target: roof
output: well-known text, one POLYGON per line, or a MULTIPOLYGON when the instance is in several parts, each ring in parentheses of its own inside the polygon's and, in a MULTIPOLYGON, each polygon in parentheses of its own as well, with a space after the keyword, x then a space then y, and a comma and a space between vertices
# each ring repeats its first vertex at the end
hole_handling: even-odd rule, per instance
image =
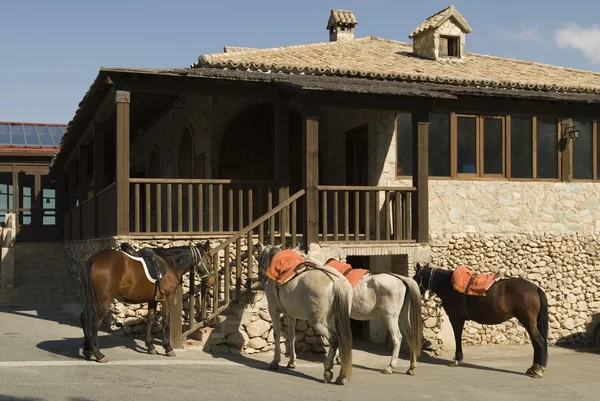
POLYGON ((353 12, 348 10, 331 10, 331 13, 326 29, 330 29, 331 27, 342 26, 353 26, 357 25, 357 20, 355 17, 353 12))
POLYGON ((449 19, 453 18, 457 26, 465 33, 469 33, 473 31, 464 18, 457 10, 453 4, 429 17, 414 30, 408 37, 412 39, 413 37, 431 29, 436 29, 449 19))
POLYGON ((210 67, 242 71, 255 71, 273 73, 326 75, 377 79, 391 81, 446 84, 461 86, 558 92, 567 93, 589 93, 600 94, 600 73, 537 63, 471 53, 467 53, 465 61, 458 63, 430 60, 414 55, 412 44, 374 37, 365 37, 356 39, 264 49, 249 50, 230 53, 207 54, 200 56, 192 68, 210 67))
POLYGON ((13 148, 16 150, 21 150, 35 148, 49 148, 51 149, 60 147, 61 139, 66 130, 66 124, 52 124, 42 123, 20 122, 4 122, 0 121, 0 148, 13 148))

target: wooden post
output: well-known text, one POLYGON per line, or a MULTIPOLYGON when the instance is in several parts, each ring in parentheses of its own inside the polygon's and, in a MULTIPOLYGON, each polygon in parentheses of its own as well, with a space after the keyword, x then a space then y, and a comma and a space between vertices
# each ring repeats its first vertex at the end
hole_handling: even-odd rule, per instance
MULTIPOLYGON (((93 167, 94 197, 97 198, 99 192, 104 188, 105 182, 104 159, 105 161, 104 146, 105 142, 104 137, 104 126, 95 123, 93 129, 93 167)), ((95 199, 94 204, 95 237, 98 238, 99 234, 99 220, 101 217, 98 212, 98 208, 99 202, 95 199)))
MULTIPOLYGON (((274 139, 275 157, 274 162, 275 180, 280 184, 279 193, 279 204, 289 198, 289 189, 290 173, 289 156, 290 152, 289 145, 289 112, 290 114, 289 99, 282 93, 280 93, 274 104, 274 139)), ((281 214, 281 219, 279 228, 283 235, 281 239, 285 238, 286 231, 289 230, 289 210, 284 210, 281 214)))
POLYGON ((304 182, 306 190, 306 202, 305 200, 306 220, 304 234, 304 246, 307 253, 311 243, 318 243, 318 220, 319 214, 318 181, 318 119, 315 112, 305 114, 303 121, 303 146, 305 155, 304 162, 304 182))
POLYGON ((429 167, 428 158, 428 142, 429 112, 415 112, 412 116, 413 138, 413 185, 417 191, 416 196, 412 196, 412 215, 413 237, 418 243, 428 243, 429 230, 428 223, 428 171, 429 167))
POLYGON ((183 309, 182 305, 183 293, 183 289, 180 284, 173 296, 173 299, 171 305, 166 307, 170 307, 170 340, 171 346, 175 349, 182 349, 182 313, 183 309))
POLYGON ((115 95, 116 109, 116 191, 117 204, 116 206, 117 222, 117 235, 125 235, 129 233, 129 207, 130 143, 130 92, 126 91, 117 90, 115 95))
POLYGON ((67 211, 72 210, 75 206, 77 202, 76 192, 77 184, 77 162, 71 161, 68 167, 68 200, 67 211))

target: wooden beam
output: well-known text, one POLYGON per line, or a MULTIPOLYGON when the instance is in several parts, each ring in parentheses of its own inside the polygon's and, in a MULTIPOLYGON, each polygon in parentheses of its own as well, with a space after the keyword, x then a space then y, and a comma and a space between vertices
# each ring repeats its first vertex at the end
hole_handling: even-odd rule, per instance
POLYGON ((306 220, 304 243, 305 250, 308 252, 311 243, 318 243, 319 237, 318 227, 319 213, 319 197, 318 186, 319 182, 318 171, 318 157, 319 139, 318 130, 319 122, 316 112, 310 113, 305 112, 303 119, 303 145, 305 157, 304 162, 304 183, 306 191, 306 199, 305 206, 306 220))
POLYGON ((424 108, 431 104, 431 99, 420 97, 415 97, 392 95, 368 94, 356 93, 322 92, 312 95, 315 102, 322 106, 353 108, 363 109, 367 108, 370 109, 396 111, 400 110, 405 111, 416 111, 424 108))
POLYGON ((416 112, 412 114, 413 137, 413 185, 417 190, 416 196, 412 195, 412 217, 413 239, 420 243, 428 243, 429 230, 428 221, 429 212, 428 203, 428 171, 429 167, 428 158, 428 142, 429 112, 416 112))
POLYGON ((113 86, 108 92, 105 96, 102 102, 98 108, 97 108, 93 118, 94 123, 101 123, 105 121, 114 111, 117 103, 115 100, 117 93, 116 88, 113 86))
MULTIPOLYGON (((283 93, 279 93, 278 99, 274 102, 274 164, 275 178, 278 182, 280 186, 279 193, 279 204, 289 198, 290 172, 289 158, 290 154, 289 143, 289 118, 290 110, 289 99, 283 93)), ((289 214, 284 211, 282 218, 280 230, 289 231, 289 214)))
MULTIPOLYGON (((166 306, 170 309, 170 320, 169 335, 171 346, 175 349, 179 349, 183 348, 182 336, 183 328, 182 324, 183 298, 183 290, 182 285, 179 285, 173 295, 171 304, 166 306)), ((215 300, 215 306, 219 302, 215 300)))
POLYGON ((117 203, 116 207, 117 223, 117 235, 124 235, 129 233, 129 187, 130 165, 130 92, 124 91, 117 91, 115 96, 116 108, 116 180, 116 191, 117 203))
POLYGON ((276 91, 270 82, 249 82, 229 80, 219 80, 212 78, 207 78, 176 76, 121 76, 115 75, 113 79, 117 86, 117 88, 136 93, 165 94, 176 95, 203 95, 208 96, 231 97, 249 96, 260 97, 271 100, 276 99, 276 91))
POLYGON ((105 155, 104 151, 105 139, 105 125, 95 123, 93 131, 93 168, 94 198, 96 198, 94 202, 95 237, 99 236, 98 228, 99 226, 99 220, 102 216, 99 216, 99 204, 97 200, 98 193, 105 187, 105 174, 104 165, 105 155))

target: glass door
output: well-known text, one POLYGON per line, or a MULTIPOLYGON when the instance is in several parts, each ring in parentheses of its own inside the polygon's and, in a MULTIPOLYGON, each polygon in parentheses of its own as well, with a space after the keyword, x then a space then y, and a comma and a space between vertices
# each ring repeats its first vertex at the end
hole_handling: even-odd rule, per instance
MULTIPOLYGON (((17 222, 18 226, 16 239, 19 241, 55 241, 59 238, 59 234, 56 217, 56 194, 54 185, 47 173, 39 172, 31 172, 19 171, 17 174, 17 222)), ((0 194, 0 209, 3 206, 0 194)))

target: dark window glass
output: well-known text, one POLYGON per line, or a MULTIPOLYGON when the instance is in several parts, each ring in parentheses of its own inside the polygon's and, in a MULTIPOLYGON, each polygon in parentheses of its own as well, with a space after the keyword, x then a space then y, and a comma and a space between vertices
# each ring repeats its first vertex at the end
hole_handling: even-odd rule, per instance
POLYGON ((537 144, 536 150, 537 162, 537 178, 558 178, 558 165, 557 132, 557 120, 550 118, 537 118, 537 130, 536 134, 537 144))
POLYGON ((477 157, 477 142, 476 138, 477 134, 476 121, 476 117, 458 117, 457 122, 457 173, 472 174, 477 174, 477 169, 476 165, 477 157))
POLYGON ((430 116, 429 135, 429 140, 428 144, 429 150, 429 176, 450 177, 450 118, 449 114, 432 113, 430 116))
POLYGON ((511 117, 511 137, 510 141, 511 145, 510 159, 511 167, 511 177, 518 178, 533 178, 533 153, 532 118, 528 117, 511 117))
POLYGON ((397 175, 412 175, 412 143, 413 145, 412 136, 412 113, 397 113, 397 175))
POLYGON ((499 118, 485 118, 484 123, 483 144, 484 148, 483 163, 484 174, 492 174, 499 175, 504 173, 503 168, 503 148, 504 144, 503 137, 503 120, 499 118))
POLYGON ((578 139, 572 139, 572 153, 573 179, 593 179, 593 123, 589 120, 572 120, 574 127, 580 131, 578 139))

